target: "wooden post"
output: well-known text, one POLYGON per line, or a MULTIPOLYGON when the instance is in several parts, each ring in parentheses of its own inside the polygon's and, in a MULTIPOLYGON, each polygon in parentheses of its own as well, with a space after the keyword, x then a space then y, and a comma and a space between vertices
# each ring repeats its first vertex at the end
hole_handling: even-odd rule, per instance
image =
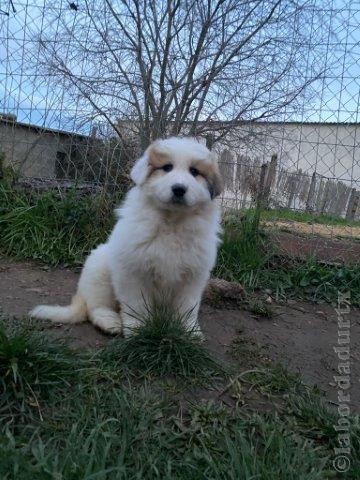
POLYGON ((234 179, 235 167, 235 163, 232 155, 229 150, 225 150, 220 154, 219 165, 220 170, 223 180, 224 188, 231 191, 235 191, 234 179))
POLYGON ((259 185, 257 195, 257 203, 260 207, 261 206, 263 205, 264 195, 265 182, 268 169, 268 165, 269 164, 265 163, 261 165, 260 170, 260 174, 259 185))
POLYGON ((320 214, 322 214, 326 213, 327 205, 329 194, 330 187, 331 181, 329 180, 328 179, 325 185, 324 193, 321 204, 320 210, 320 214))
POLYGON ((212 148, 215 142, 215 139, 213 134, 207 134, 206 137, 206 147, 210 150, 212 150, 212 148))
POLYGON ((269 164, 265 163, 261 165, 260 174, 259 184, 257 194, 255 213, 254 223, 254 227, 257 231, 258 230, 260 219, 261 211, 263 207, 264 197, 264 189, 265 181, 268 169, 268 165, 269 164))
POLYGON ((316 184, 316 172, 313 172, 310 185, 306 202, 306 211, 308 212, 312 212, 314 209, 314 199, 316 184))
POLYGON ((299 171, 295 173, 292 174, 290 181, 290 189, 288 202, 287 207, 290 210, 294 199, 297 186, 297 184, 298 176, 302 174, 302 170, 300 168, 299 171))
POLYGON ((360 194, 358 191, 356 194, 354 205, 352 212, 353 217, 351 218, 354 219, 355 219, 357 211, 359 206, 360 198, 360 194))
POLYGON ((271 194, 272 187, 275 179, 276 173, 277 159, 277 155, 273 154, 271 158, 270 164, 266 166, 268 166, 265 179, 264 180, 263 204, 263 208, 268 208, 271 194))
POLYGON ((357 192, 356 188, 352 188, 347 208, 346 217, 346 219, 353 220, 355 217, 356 212, 358 207, 360 198, 359 197, 359 192, 357 192))

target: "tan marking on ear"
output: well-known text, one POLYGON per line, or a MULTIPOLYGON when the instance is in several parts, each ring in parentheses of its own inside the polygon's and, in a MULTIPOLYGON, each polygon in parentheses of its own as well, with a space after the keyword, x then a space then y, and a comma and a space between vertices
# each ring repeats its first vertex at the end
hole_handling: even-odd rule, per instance
POLYGON ((166 164, 167 163, 169 163, 169 158, 167 154, 156 149, 156 143, 155 143, 149 147, 149 164, 152 168, 152 170, 154 170, 160 168, 166 164))
POLYGON ((198 162, 194 162, 194 166, 198 169, 200 173, 206 180, 209 188, 210 194, 212 199, 219 196, 223 189, 223 184, 221 175, 215 158, 211 163, 198 162))
POLYGON ((222 179, 217 163, 212 164, 212 169, 210 172, 210 176, 208 180, 210 188, 209 187, 210 190, 211 198, 214 198, 220 195, 223 189, 223 183, 222 179))

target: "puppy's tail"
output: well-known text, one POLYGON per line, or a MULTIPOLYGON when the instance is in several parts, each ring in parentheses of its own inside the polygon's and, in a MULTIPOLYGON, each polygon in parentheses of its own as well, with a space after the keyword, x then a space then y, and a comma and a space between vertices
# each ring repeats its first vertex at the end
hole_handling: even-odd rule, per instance
POLYGON ((77 293, 72 299, 71 305, 66 306, 62 306, 40 305, 34 308, 30 313, 30 317, 40 319, 46 320, 50 320, 54 322, 65 323, 79 323, 85 321, 87 317, 87 308, 85 300, 77 293))

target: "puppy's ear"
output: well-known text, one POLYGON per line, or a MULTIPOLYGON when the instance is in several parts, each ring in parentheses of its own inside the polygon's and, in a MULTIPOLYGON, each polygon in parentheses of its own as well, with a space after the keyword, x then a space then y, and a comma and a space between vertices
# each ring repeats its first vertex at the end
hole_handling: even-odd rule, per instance
POLYGON ((211 172, 208 179, 209 190, 211 199, 213 199, 221 194, 221 193, 223 189, 223 183, 222 179, 217 162, 215 161, 212 167, 211 172))
POLYGON ((149 156, 147 150, 136 162, 133 167, 130 173, 130 176, 133 181, 136 185, 142 185, 145 181, 150 171, 149 160, 149 156))
POLYGON ((155 170, 165 164, 169 159, 168 155, 161 149, 161 145, 159 141, 154 141, 151 145, 148 150, 149 164, 152 169, 155 170))
POLYGON ((162 152, 159 146, 159 142, 155 141, 150 145, 144 153, 143 156, 138 159, 134 165, 129 175, 136 185, 142 185, 151 173, 155 170, 159 168, 166 162, 168 158, 166 153, 162 152))

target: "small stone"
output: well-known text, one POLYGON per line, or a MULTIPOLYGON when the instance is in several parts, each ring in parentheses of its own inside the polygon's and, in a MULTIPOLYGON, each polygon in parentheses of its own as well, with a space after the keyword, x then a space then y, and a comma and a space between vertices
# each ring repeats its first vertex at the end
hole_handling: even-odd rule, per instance
POLYGON ((26 288, 27 291, 40 294, 44 294, 44 290, 41 288, 33 287, 29 287, 31 288, 26 288))
POLYGON ((209 281, 204 293, 203 299, 205 303, 210 303, 217 299, 237 301, 241 301, 246 297, 246 293, 244 289, 240 284, 223 280, 223 279, 214 278, 209 281))

